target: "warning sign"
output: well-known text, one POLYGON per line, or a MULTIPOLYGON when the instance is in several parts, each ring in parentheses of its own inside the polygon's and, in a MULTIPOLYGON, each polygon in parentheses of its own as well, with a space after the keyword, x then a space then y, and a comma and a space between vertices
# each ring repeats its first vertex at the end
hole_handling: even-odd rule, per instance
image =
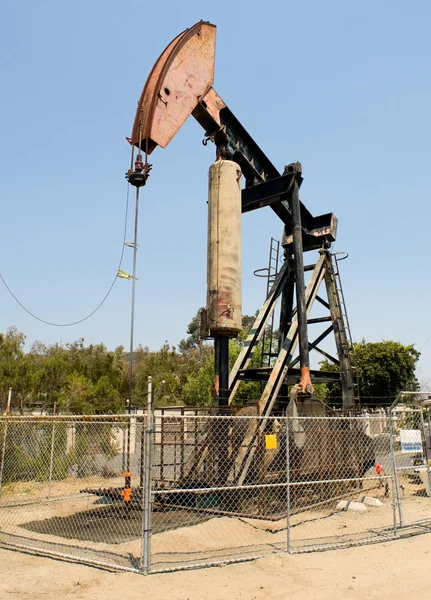
POLYGON ((400 434, 401 450, 404 453, 418 452, 422 452, 422 441, 421 434, 420 430, 400 430, 400 434))
POLYGON ((266 434, 265 437, 266 449, 276 449, 277 447, 277 436, 274 434, 266 434))

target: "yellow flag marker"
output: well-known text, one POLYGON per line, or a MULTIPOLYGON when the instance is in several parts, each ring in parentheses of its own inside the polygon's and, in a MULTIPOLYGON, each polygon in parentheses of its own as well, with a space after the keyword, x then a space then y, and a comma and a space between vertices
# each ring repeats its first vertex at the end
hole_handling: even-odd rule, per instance
POLYGON ((117 273, 117 277, 126 279, 130 280, 133 279, 133 276, 129 274, 124 271, 120 270, 118 270, 117 273))
POLYGON ((266 449, 276 449, 277 447, 277 436, 274 434, 266 434, 265 437, 266 449))

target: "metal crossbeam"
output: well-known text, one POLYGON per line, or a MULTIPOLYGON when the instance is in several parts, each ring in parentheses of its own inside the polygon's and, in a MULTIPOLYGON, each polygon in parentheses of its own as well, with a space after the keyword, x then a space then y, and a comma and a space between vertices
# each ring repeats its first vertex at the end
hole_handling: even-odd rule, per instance
MULTIPOLYGON (((251 421, 228 477, 228 482, 236 481, 240 486, 244 481, 257 448, 258 430, 262 433, 265 429, 267 420, 270 414, 282 385, 286 377, 289 363, 298 343, 298 321, 296 316, 290 327, 285 340, 258 404, 258 414, 262 416, 259 427, 251 421)), ((313 304, 325 274, 325 257, 322 253, 318 260, 306 290, 306 304, 307 314, 309 313, 313 304)))

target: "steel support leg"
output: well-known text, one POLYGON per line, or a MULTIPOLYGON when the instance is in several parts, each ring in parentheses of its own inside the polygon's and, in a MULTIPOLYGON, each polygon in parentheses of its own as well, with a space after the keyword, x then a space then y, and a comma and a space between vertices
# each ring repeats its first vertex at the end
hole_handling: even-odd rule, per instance
POLYGON ((215 380, 217 412, 220 417, 213 422, 213 444, 216 450, 216 477, 219 484, 222 484, 225 480, 229 471, 228 458, 228 445, 229 419, 227 419, 229 408, 229 337, 225 336, 217 336, 214 341, 215 357, 215 380))
POLYGON ((310 377, 310 370, 309 347, 307 321, 307 314, 305 292, 304 265, 303 256, 302 230, 301 221, 298 180, 296 180, 293 185, 292 194, 290 200, 290 205, 292 217, 293 243, 293 249, 295 265, 296 287, 297 316, 298 320, 299 346, 301 377, 299 385, 299 392, 309 395, 313 394, 313 389, 310 377))

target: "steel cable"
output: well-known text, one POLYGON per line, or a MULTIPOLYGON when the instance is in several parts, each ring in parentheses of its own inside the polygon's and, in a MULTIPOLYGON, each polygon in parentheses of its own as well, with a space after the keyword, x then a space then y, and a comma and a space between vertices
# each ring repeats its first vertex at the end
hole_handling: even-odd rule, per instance
MULTIPOLYGON (((117 272, 116 273, 113 280, 105 295, 99 304, 87 315, 79 320, 68 323, 55 323, 44 319, 38 316, 28 309, 16 296, 9 286, 1 273, 0 274, 0 279, 9 293, 20 306, 26 312, 35 319, 47 325, 58 327, 70 327, 81 323, 87 320, 99 310, 108 298, 117 280, 117 272)), ((117 271, 119 270, 121 268, 124 255, 125 244, 127 231, 128 211, 129 203, 129 193, 130 185, 127 183, 126 205, 125 212, 123 241, 119 264, 117 271)))

